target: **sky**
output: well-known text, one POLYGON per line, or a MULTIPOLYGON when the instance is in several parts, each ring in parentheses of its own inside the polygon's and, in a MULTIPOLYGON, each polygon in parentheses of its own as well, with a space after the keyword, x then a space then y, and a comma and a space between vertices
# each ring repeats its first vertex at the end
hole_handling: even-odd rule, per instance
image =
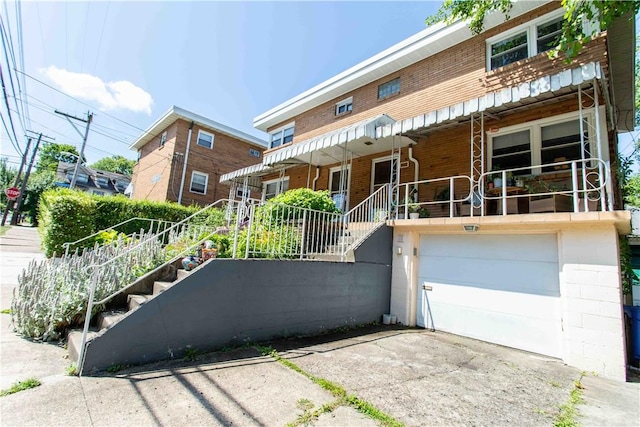
MULTIPOLYGON (((128 149, 129 145, 170 107, 175 105, 263 139, 268 136, 252 126, 253 118, 317 84, 424 29, 424 19, 436 11, 441 2, 370 2, 352 1, 330 2, 118 2, 17 2, 10 0, 2 3, 0 15, 13 51, 3 49, 2 68, 20 149, 26 147, 25 128, 55 138, 55 142, 73 144, 80 150, 85 123, 73 120, 78 130, 55 110, 86 120, 88 111, 94 113, 85 153, 89 164, 115 153, 135 160, 136 153, 128 149), (21 120, 15 112, 24 109, 22 101, 26 102, 30 119, 21 120), (4 52, 9 52, 9 67, 5 58, 4 52)), ((1 155, 16 167, 20 157, 1 127, 1 155)), ((5 103, 0 101, 3 117, 9 126, 5 103)))
MULTIPOLYGON (((60 143, 72 144, 80 150, 85 123, 73 120, 77 128, 55 110, 86 120, 88 110, 94 114, 85 152, 88 164, 117 153, 133 160, 137 155, 127 147, 169 108, 175 105, 263 139, 268 136, 251 125, 254 117, 424 29, 424 20, 438 9, 440 1, 387 2, 383 1, 287 2, 247 1, 221 2, 25 1, 5 0, 0 8, 3 26, 12 49, 4 48, 0 64, 9 96, 7 100, 18 136, 18 149, 23 152, 29 131, 40 132, 60 143), (28 117, 15 114, 28 108, 28 117)), ((0 124, 0 155, 7 158, 12 166, 18 166, 20 156, 0 124)), ((628 134, 621 139, 620 148, 628 154, 634 148, 634 138, 628 134)), ((0 100, 0 110, 9 127, 6 104, 0 100)))

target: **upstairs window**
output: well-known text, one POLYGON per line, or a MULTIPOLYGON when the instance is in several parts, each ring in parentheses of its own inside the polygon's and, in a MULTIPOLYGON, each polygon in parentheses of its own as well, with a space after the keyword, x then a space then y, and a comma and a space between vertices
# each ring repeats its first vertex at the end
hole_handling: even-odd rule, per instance
POLYGON ((295 130, 295 124, 289 124, 271 133, 270 148, 275 148, 281 145, 287 144, 293 141, 294 134, 295 130))
POLYGON ((563 19, 562 11, 556 11, 517 27, 507 32, 491 38, 487 39, 487 70, 493 70, 524 59, 534 56, 551 49, 556 46, 561 30, 563 19))
POLYGON ((349 98, 340 102, 336 104, 335 109, 335 115, 337 116, 345 114, 352 111, 352 97, 349 98))
POLYGON ((96 179, 97 184, 101 187, 105 187, 109 185, 109 179, 106 177, 101 176, 97 176, 96 179))
POLYGON ((385 83, 378 86, 378 99, 382 99, 390 96, 400 92, 400 77, 385 83))
POLYGON ((199 145, 208 148, 212 148, 214 139, 214 135, 211 134, 207 132, 200 130, 198 134, 197 145, 199 145))

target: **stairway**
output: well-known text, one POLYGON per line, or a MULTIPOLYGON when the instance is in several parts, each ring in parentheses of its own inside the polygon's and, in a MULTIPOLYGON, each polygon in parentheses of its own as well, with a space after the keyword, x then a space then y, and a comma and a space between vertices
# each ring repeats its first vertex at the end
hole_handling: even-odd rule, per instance
POLYGON ((354 250, 380 227, 385 223, 383 222, 360 222, 356 223, 351 223, 343 230, 334 245, 327 245, 325 251, 318 253, 308 253, 306 258, 312 260, 341 262, 345 261, 350 262, 354 262, 354 250))
MULTIPOLYGON (((175 260, 167 265, 163 266, 158 269, 157 280, 153 280, 152 286, 135 286, 135 284, 124 289, 122 293, 113 299, 114 303, 110 303, 107 310, 101 312, 93 316, 87 337, 87 342, 99 336, 105 331, 126 317, 136 311, 136 309, 167 289, 188 277, 191 272, 181 268, 179 260, 175 260)), ((67 346, 70 360, 76 364, 78 361, 79 351, 82 340, 82 329, 74 329, 69 331, 67 338, 67 346)), ((205 263, 212 261, 208 260, 205 263)))

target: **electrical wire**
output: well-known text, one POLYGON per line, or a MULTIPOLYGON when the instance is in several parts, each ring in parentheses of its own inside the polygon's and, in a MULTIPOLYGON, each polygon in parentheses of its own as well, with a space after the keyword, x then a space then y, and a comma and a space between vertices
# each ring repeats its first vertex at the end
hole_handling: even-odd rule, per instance
MULTIPOLYGON (((17 0, 16 5, 16 18, 18 30, 18 41, 20 57, 20 64, 22 69, 25 69, 24 42, 23 36, 22 17, 21 2, 17 0)), ((30 116, 29 112, 28 105, 23 105, 23 116, 27 125, 23 129, 31 128, 30 116)), ((22 89, 25 96, 27 93, 27 87, 26 82, 24 76, 22 78, 22 87, 20 94, 23 94, 22 89)))
POLYGON ((100 52, 105 29, 110 5, 110 0, 109 2, 108 0, 103 23, 101 33, 96 51, 96 58, 94 64, 93 70, 93 74, 95 74, 95 70, 97 66, 98 61, 100 52))
MULTIPOLYGON (((8 41, 8 37, 6 33, 6 29, 1 16, 0 18, 0 27, 1 33, 2 43, 4 50, 5 55, 5 59, 7 66, 7 70, 13 96, 16 97, 16 92, 13 80, 13 76, 11 70, 10 56, 9 55, 11 46, 7 47, 8 41)), ((21 125, 24 131, 26 128, 26 124, 23 119, 21 112, 21 107, 14 98, 14 103, 15 103, 18 116, 21 120, 21 125)), ((19 141, 16 141, 18 144, 19 146, 19 141)))
MULTIPOLYGON (((18 153, 23 154, 23 151, 19 149, 18 139, 13 121, 10 107, 8 102, 8 98, 4 81, 4 77, 2 67, 0 64, 0 83, 2 87, 4 101, 7 109, 7 114, 11 127, 12 132, 15 139, 15 144, 12 144, 18 153)), ((4 117, 3 122, 4 124, 4 117)), ((7 132, 8 134, 8 129, 7 132)))

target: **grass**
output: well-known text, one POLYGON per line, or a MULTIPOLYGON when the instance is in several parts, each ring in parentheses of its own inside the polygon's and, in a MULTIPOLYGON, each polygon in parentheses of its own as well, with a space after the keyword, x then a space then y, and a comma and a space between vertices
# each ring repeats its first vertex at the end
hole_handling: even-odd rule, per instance
POLYGON ((315 419, 321 414, 331 412, 340 406, 347 405, 351 406, 363 414, 381 423, 381 425, 389 427, 401 427, 403 424, 377 408, 372 404, 353 395, 348 395, 344 388, 325 379, 317 377, 307 372, 291 361, 283 358, 272 347, 256 346, 257 350, 261 352, 263 356, 270 356, 283 365, 292 370, 299 373, 329 392, 337 398, 334 402, 324 405, 317 410, 312 412, 308 409, 304 409, 303 414, 293 423, 286 425, 292 427, 303 424, 306 424, 315 419))
POLYGON ((73 363, 66 368, 67 375, 70 376, 74 376, 78 375, 77 366, 75 363, 73 363))
POLYGON ((19 392, 25 390, 37 387, 37 386, 41 385, 41 382, 35 378, 32 377, 23 381, 16 382, 8 389, 0 391, 0 396, 5 396, 19 392))
POLYGON ((0 311, 0 314, 11 314, 11 309, 7 308, 8 309, 4 309, 0 311))
POLYGON ((580 426, 575 417, 578 416, 577 405, 583 402, 583 390, 584 388, 581 383, 582 378, 587 374, 583 372, 580 377, 580 378, 574 381, 574 387, 571 391, 568 401, 559 407, 559 412, 554 421, 554 427, 575 427, 580 426))
POLYGON ((189 346, 188 345, 185 349, 184 358, 185 361, 190 361, 190 362, 198 360, 199 358, 198 353, 199 355, 199 351, 197 348, 193 348, 189 346))
POLYGON ((4 235, 5 233, 9 230, 10 226, 0 226, 0 236, 4 235))

